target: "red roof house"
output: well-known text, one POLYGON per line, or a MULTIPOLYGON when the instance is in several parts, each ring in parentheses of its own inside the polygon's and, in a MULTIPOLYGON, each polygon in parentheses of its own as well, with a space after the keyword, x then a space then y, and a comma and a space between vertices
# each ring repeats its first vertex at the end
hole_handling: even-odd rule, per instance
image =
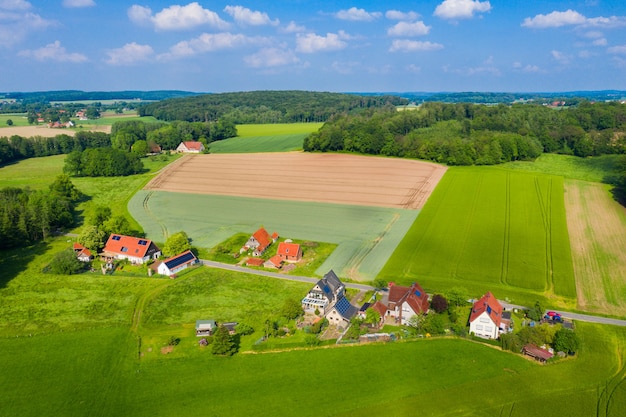
POLYGON ((263 263, 264 267, 269 268, 273 268, 280 269, 282 266, 283 260, 277 255, 275 255, 268 260, 263 263))
POLYGON ((73 244, 73 249, 76 255, 78 260, 82 262, 90 262, 93 258, 93 256, 90 250, 85 247, 81 244, 77 242, 73 244))
POLYGON ((256 257, 261 256, 270 245, 275 241, 263 227, 261 227, 250 237, 244 246, 244 250, 253 249, 253 255, 256 257))
POLYGON ((255 258, 251 257, 246 260, 246 265, 249 266, 255 266, 259 267, 263 265, 265 261, 261 258, 255 258))
POLYGON ((428 295, 418 283, 414 283, 409 287, 396 285, 390 282, 387 307, 388 315, 394 316, 396 320, 402 324, 406 324, 411 317, 417 314, 423 314, 427 313, 429 306, 428 295))
POLYGON ((161 255, 161 251, 151 240, 129 236, 115 234, 111 234, 103 250, 102 257, 106 259, 128 259, 131 263, 142 264, 152 259, 156 259, 161 255))
POLYGON ((188 153, 199 153, 204 151, 205 150, 204 146, 201 142, 193 141, 185 141, 180 143, 176 149, 177 152, 188 153))
POLYGON ((277 256, 284 261, 289 262, 299 262, 302 258, 302 252, 301 248, 299 244, 284 242, 280 242, 278 246, 277 252, 277 256))
POLYGON ((553 353, 545 349, 536 346, 532 344, 528 344, 523 347, 522 352, 523 354, 531 357, 538 361, 544 363, 553 357, 553 353))
POLYGON ((500 332, 500 327, 502 320, 502 313, 503 307, 491 292, 487 292, 483 297, 474 303, 470 316, 469 322, 470 324, 470 332, 473 332, 478 337, 497 339, 500 332))

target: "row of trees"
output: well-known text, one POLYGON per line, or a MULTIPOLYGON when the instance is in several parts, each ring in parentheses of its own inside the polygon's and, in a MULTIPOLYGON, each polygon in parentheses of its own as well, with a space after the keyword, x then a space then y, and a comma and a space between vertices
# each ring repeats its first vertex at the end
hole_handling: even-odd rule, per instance
POLYGON ((137 109, 140 116, 153 116, 161 120, 171 121, 175 120, 200 121, 206 122, 224 119, 236 124, 264 123, 325 122, 333 115, 340 113, 350 113, 363 109, 408 104, 408 100, 395 96, 363 96, 348 94, 296 91, 254 91, 246 92, 201 95, 192 97, 171 99, 144 105, 137 109))
POLYGON ((74 210, 77 203, 82 198, 82 194, 75 187, 67 175, 59 175, 47 190, 38 191, 16 188, 5 188, 0 191, 0 249, 24 246, 46 238, 57 229, 68 228, 74 225, 74 210))
POLYGON ((143 164, 138 154, 131 152, 127 152, 112 148, 94 148, 81 151, 75 151, 69 154, 65 160, 63 171, 69 175, 82 177, 83 176, 95 177, 102 176, 126 176, 143 172, 143 164))
POLYGON ((149 148, 154 145, 158 145, 164 150, 173 150, 183 141, 200 141, 206 145, 212 142, 236 136, 237 132, 235 125, 227 121, 221 120, 216 122, 197 122, 175 121, 168 123, 161 122, 151 123, 145 123, 141 121, 126 121, 113 123, 111 133, 111 143, 114 148, 128 151, 138 142, 145 142, 149 148))
POLYGON ((595 103, 583 102, 578 107, 558 110, 536 105, 490 106, 467 104, 426 103, 415 111, 376 110, 354 115, 339 115, 304 140, 305 151, 343 151, 425 159, 452 165, 495 164, 515 160, 534 159, 543 152, 556 152, 584 156, 626 152, 626 106, 618 103, 595 103))
POLYGON ((88 148, 105 147, 111 146, 110 135, 102 132, 79 131, 73 137, 65 134, 60 134, 50 138, 38 136, 27 138, 18 135, 14 135, 10 137, 0 137, 0 164, 3 164, 33 157, 39 157, 70 153, 77 150, 81 151, 88 148))

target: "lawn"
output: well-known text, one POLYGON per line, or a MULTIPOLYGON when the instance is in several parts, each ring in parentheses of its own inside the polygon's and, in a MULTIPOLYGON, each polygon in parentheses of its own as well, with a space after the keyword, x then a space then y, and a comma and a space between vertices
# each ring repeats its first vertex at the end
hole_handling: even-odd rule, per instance
POLYGON ((563 198, 563 177, 507 171, 496 168, 472 167, 449 169, 417 219, 383 269, 379 276, 389 280, 407 283, 417 280, 426 288, 440 290, 458 285, 473 288, 477 296, 490 288, 500 298, 508 296, 529 304, 534 296, 546 296, 565 303, 571 303, 576 295, 563 198))
POLYGON ((4 127, 8 127, 7 120, 11 120, 13 122, 12 126, 29 126, 27 115, 26 113, 20 113, 16 114, 0 114, 0 137, 3 136, 2 129, 4 127))
POLYGON ((265 227, 269 233, 277 232, 282 236, 295 239, 338 244, 337 248, 315 273, 320 276, 332 269, 341 277, 365 280, 373 279, 417 216, 420 211, 402 209, 259 199, 225 196, 190 194, 142 190, 134 195, 128 206, 131 215, 138 220, 149 238, 158 242, 164 241, 168 235, 184 230, 192 240, 194 247, 211 248, 238 233, 251 234, 261 226, 265 227))
POLYGON ((303 141, 306 136, 312 132, 317 131, 324 123, 295 123, 293 124, 249 124, 237 126, 238 135, 237 137, 211 143, 210 148, 210 153, 244 153, 267 152, 282 152, 302 150, 303 141))

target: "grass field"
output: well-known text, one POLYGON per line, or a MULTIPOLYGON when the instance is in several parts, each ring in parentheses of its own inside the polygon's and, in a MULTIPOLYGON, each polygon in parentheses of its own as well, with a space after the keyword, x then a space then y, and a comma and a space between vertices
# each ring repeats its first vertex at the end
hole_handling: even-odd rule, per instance
POLYGON ((237 125, 238 137, 210 143, 210 153, 243 153, 266 152, 285 152, 289 151, 302 150, 303 141, 306 136, 312 132, 317 131, 324 123, 299 123, 297 124, 266 124, 260 125, 256 124, 242 125, 237 125))
POLYGON ((586 311, 622 316, 626 316, 626 257, 626 209, 614 201, 606 185, 568 179, 565 183, 565 201, 568 226, 570 231, 573 262, 577 288, 579 308, 586 311))
POLYGON ((284 237, 339 244, 337 249, 317 271, 318 276, 333 268, 339 276, 357 279, 373 279, 420 211, 387 208, 258 199, 224 196, 175 193, 141 190, 131 199, 128 207, 132 216, 139 220, 148 237, 158 242, 164 241, 168 235, 183 230, 190 236, 195 247, 210 248, 238 233, 252 234, 262 224, 271 234, 274 230, 284 237))
POLYGON ((543 154, 534 161, 519 161, 502 164, 501 167, 507 169, 562 176, 566 178, 595 182, 611 182, 613 177, 617 174, 618 165, 621 155, 605 155, 597 157, 580 158, 574 156, 551 154, 543 154))
POLYGON ((523 302, 530 301, 522 294, 553 297, 564 306, 570 305, 576 295, 563 198, 563 181, 561 177, 505 171, 497 168, 473 168, 450 168, 418 218, 379 275, 383 278, 407 283, 416 280, 429 289, 443 289, 458 285, 469 286, 480 292, 490 289, 500 297, 508 296, 523 302))
POLYGON ((2 132, 2 128, 9 127, 7 123, 9 119, 13 122, 12 126, 29 126, 28 121, 26 113, 21 113, 17 114, 0 114, 0 136, 4 136, 2 132))

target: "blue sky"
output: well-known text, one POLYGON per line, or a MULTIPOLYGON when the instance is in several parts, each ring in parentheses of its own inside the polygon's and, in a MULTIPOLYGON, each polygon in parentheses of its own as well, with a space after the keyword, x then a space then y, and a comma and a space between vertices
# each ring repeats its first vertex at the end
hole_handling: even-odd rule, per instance
POLYGON ((576 1, 468 0, 412 1, 308 1, 304 0, 244 1, 148 1, 86 0, 0 0, 0 91, 28 91, 74 89, 90 91, 176 89, 203 92, 218 92, 285 89, 346 92, 469 91, 525 92, 618 89, 626 90, 626 1, 580 0, 576 1))

